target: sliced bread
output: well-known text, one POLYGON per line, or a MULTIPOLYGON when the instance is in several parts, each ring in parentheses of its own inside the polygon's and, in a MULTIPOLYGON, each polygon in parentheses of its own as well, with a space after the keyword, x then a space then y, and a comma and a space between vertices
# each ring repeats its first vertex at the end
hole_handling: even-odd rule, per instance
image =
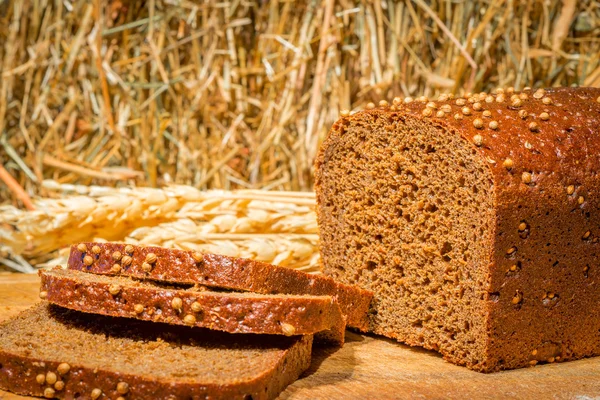
POLYGON ((79 311, 118 317, 126 317, 171 324, 201 327, 233 333, 273 334, 278 335, 301 335, 321 333, 320 337, 336 343, 344 343, 345 320, 337 303, 331 296, 271 295, 249 293, 210 291, 202 287, 184 288, 136 280, 125 277, 113 277, 86 273, 79 271, 56 268, 49 271, 40 271, 41 281, 40 297, 56 305, 79 311))
POLYGON ((310 365, 312 336, 280 336, 236 335, 193 328, 85 314, 43 303, 37 305, 0 325, 0 388, 21 394, 52 398, 129 399, 273 399, 310 365))
POLYGON ((98 274, 120 275, 159 281, 190 284, 199 283, 206 286, 268 294, 277 293, 299 295, 330 295, 336 298, 347 320, 348 326, 364 331, 368 330, 368 313, 373 295, 371 291, 362 289, 356 286, 339 283, 327 276, 310 274, 300 271, 252 260, 219 255, 156 247, 147 247, 116 243, 81 243, 72 246, 68 265, 69 269, 81 270, 98 274))

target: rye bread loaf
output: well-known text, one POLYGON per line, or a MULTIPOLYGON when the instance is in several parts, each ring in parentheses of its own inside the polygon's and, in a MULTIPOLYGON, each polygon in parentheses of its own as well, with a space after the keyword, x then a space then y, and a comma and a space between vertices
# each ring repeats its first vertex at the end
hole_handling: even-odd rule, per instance
POLYGON ((147 247, 116 243, 82 243, 72 246, 67 268, 99 274, 120 275, 166 282, 193 284, 198 283, 206 286, 268 294, 317 295, 328 295, 336 298, 347 320, 348 326, 366 331, 368 324, 367 315, 373 293, 355 286, 338 283, 331 278, 323 275, 316 275, 252 260, 219 255, 156 247, 147 247))
POLYGON ((212 291, 196 287, 184 289, 167 285, 139 281, 124 277, 113 277, 91 274, 79 271, 56 268, 49 271, 40 271, 41 280, 40 297, 51 303, 74 310, 110 316, 131 318, 171 324, 201 327, 232 333, 274 334, 275 335, 303 335, 320 333, 319 337, 343 345, 345 332, 345 320, 336 301, 330 296, 272 295, 249 293, 223 292, 212 291))
POLYGON ((0 388, 20 394, 51 398, 110 399, 273 399, 310 365, 312 336, 298 336, 236 335, 193 328, 85 314, 41 303, 0 325, 0 388))
POLYGON ((346 284, 356 284, 375 292, 371 330, 406 343, 440 351, 448 361, 486 372, 551 362, 571 360, 600 354, 599 260, 600 211, 600 88, 559 88, 518 92, 508 90, 457 97, 443 95, 437 100, 398 99, 339 119, 324 142, 316 162, 316 186, 322 257, 325 273, 346 284))

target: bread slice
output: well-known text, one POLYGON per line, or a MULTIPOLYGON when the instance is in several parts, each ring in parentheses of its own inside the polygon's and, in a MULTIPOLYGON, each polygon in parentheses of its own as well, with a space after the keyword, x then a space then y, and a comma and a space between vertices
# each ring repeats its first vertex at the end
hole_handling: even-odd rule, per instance
POLYGON ((134 280, 126 277, 113 277, 91 274, 79 271, 56 268, 49 271, 40 271, 41 281, 41 289, 40 296, 53 304, 79 311, 118 317, 126 317, 178 325, 187 325, 234 333, 274 334, 279 335, 301 335, 321 333, 321 337, 340 344, 344 342, 345 320, 336 301, 330 296, 270 295, 250 293, 220 292, 205 290, 201 287, 192 287, 187 289, 134 280))
POLYGON ((600 355, 600 270, 598 263, 600 256, 600 88, 552 88, 514 92, 510 89, 455 98, 446 94, 435 100, 418 101, 394 99, 393 105, 383 101, 379 107, 347 115, 335 123, 316 160, 317 210, 324 272, 337 280, 375 291, 372 320, 373 332, 441 352, 447 360, 486 372, 600 355))
POLYGON ((196 252, 156 247, 146 247, 115 243, 82 243, 72 246, 67 268, 99 274, 113 274, 160 281, 190 284, 199 283, 205 286, 268 294, 276 293, 300 295, 330 295, 336 298, 347 320, 348 326, 364 331, 368 329, 368 313, 373 293, 355 286, 338 283, 328 276, 308 274, 304 272, 251 260, 213 254, 204 254, 196 252))
POLYGON ((312 339, 311 335, 290 337, 280 336, 236 335, 193 328, 85 314, 42 303, 0 324, 0 388, 21 394, 52 398, 137 399, 273 399, 310 365, 312 339))

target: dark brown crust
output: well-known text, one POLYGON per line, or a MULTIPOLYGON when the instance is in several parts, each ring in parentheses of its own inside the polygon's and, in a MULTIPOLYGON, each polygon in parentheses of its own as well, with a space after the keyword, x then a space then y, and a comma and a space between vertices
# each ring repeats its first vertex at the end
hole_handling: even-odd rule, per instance
MULTIPOLYGON (((192 256, 194 252, 182 250, 153 247, 132 246, 133 252, 127 255, 133 258, 130 266, 122 266, 120 274, 136 278, 178 283, 198 283, 208 286, 268 294, 275 293, 301 295, 328 295, 336 298, 347 320, 348 326, 364 331, 368 329, 368 313, 373 293, 355 286, 338 283, 326 276, 309 274, 304 272, 252 260, 213 254, 199 254, 203 259, 198 263, 192 256), (148 253, 157 255, 157 260, 150 272, 145 272, 141 267, 148 253)), ((84 253, 78 250, 78 245, 72 245, 67 268, 99 274, 110 274, 114 264, 122 265, 120 261, 115 261, 112 256, 117 251, 124 255, 126 244, 116 243, 83 243, 88 251, 84 253), (92 265, 86 266, 83 261, 86 255, 93 256, 94 261, 92 265), (92 246, 98 246, 101 250, 98 255, 91 252, 92 246)))
MULTIPOLYGON (((500 102, 497 95, 477 94, 464 99, 465 104, 457 104, 457 98, 432 101, 434 108, 426 106, 431 101, 396 102, 340 119, 335 123, 316 160, 316 181, 317 203, 322 202, 320 169, 326 168, 326 156, 345 133, 345 128, 352 119, 359 119, 368 114, 394 121, 409 118, 420 119, 459 135, 472 144, 486 162, 494 181, 495 226, 494 241, 489 244, 490 254, 486 301, 488 334, 486 359, 472 368, 485 372, 524 367, 535 363, 571 360, 600 354, 600 292, 596 288, 600 270, 597 266, 600 255, 599 227, 600 223, 600 179, 598 173, 600 169, 600 88, 556 88, 543 91, 526 90, 519 102, 511 99, 512 93, 506 92, 500 102), (443 116, 435 117, 443 105, 451 107, 443 116), (528 226, 524 232, 517 229, 522 222, 528 226), (522 177, 531 173, 531 182, 522 177), (515 272, 509 269, 514 265, 519 266, 515 272), (498 124, 493 128, 489 125, 493 120, 498 124), (483 115, 484 110, 490 112, 490 117, 483 115), (504 163, 509 158, 513 166, 504 163), (514 246, 515 252, 507 254, 514 246)), ((317 210, 320 225, 326 222, 319 213, 319 206, 317 210)), ((465 363, 459 359, 449 359, 456 363, 465 363)), ((329 267, 325 259, 325 274, 329 267)))
MULTIPOLYGON (((82 350, 80 365, 70 362, 70 371, 62 377, 57 374, 65 384, 63 391, 55 391, 55 398, 90 398, 91 391, 96 388, 103 390, 100 399, 115 399, 121 395, 115 390, 118 382, 128 382, 129 392, 124 398, 149 399, 188 399, 192 398, 229 399, 247 399, 249 394, 254 399, 274 399, 287 386, 293 382, 309 367, 311 359, 312 335, 301 337, 284 352, 274 368, 259 375, 254 380, 236 381, 232 376, 231 383, 226 384, 194 382, 176 383, 165 380, 150 379, 139 376, 124 374, 119 372, 94 368, 89 366, 90 349, 82 350)), ((47 384, 41 385, 36 382, 36 376, 51 371, 56 373, 60 361, 35 359, 12 353, 9 349, 0 349, 0 388, 19 394, 44 397, 44 390, 52 386, 47 384)), ((36 326, 32 326, 32 334, 38 333, 36 326)), ((157 362, 156 368, 160 369, 161 365, 157 362)))
POLYGON ((235 293, 161 288, 150 283, 139 282, 126 278, 112 277, 90 274, 79 271, 56 268, 50 271, 40 271, 41 281, 41 291, 46 292, 45 299, 51 303, 67 308, 83 312, 111 316, 133 318, 176 325, 189 325, 232 333, 243 333, 289 335, 304 335, 322 333, 321 337, 343 345, 345 332, 345 320, 336 301, 331 296, 310 296, 270 295, 247 293, 235 293), (176 296, 182 300, 182 307, 179 311, 173 308, 172 301, 176 296), (111 294, 109 290, 113 285, 118 285, 120 289, 117 295, 111 294), (142 305, 144 309, 140 314, 134 311, 136 305, 142 305), (193 316, 195 322, 185 323, 185 316, 193 316), (201 311, 194 312, 191 308, 196 301, 201 311))

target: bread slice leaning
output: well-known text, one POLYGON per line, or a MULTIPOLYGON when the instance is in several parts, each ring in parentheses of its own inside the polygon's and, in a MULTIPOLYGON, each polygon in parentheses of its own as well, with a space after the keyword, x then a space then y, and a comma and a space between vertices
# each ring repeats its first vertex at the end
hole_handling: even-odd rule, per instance
POLYGON ((0 388, 16 393, 51 398, 134 399, 188 399, 192 398, 231 399, 273 399, 310 365, 312 336, 278 336, 234 335, 195 328, 190 328, 85 314, 41 303, 0 325, 0 388))
POLYGON ((129 276, 137 278, 177 283, 193 284, 198 283, 206 286, 268 294, 275 293, 301 295, 305 294, 318 296, 327 295, 336 297, 349 326, 364 331, 368 330, 368 313, 373 295, 371 291, 362 289, 356 286, 339 283, 327 276, 310 274, 300 271, 252 260, 219 255, 156 247, 147 247, 116 243, 81 243, 72 246, 68 265, 69 269, 82 270, 93 273, 129 276))
POLYGON ((185 289, 136 280, 125 277, 113 277, 91 274, 79 271, 56 268, 49 271, 40 271, 41 281, 40 297, 56 305, 83 312, 119 317, 126 317, 178 325, 187 325, 234 333, 274 334, 279 335, 303 335, 320 333, 320 337, 343 345, 345 329, 345 320, 336 301, 330 296, 270 295, 250 293, 211 291, 196 287, 185 289))

